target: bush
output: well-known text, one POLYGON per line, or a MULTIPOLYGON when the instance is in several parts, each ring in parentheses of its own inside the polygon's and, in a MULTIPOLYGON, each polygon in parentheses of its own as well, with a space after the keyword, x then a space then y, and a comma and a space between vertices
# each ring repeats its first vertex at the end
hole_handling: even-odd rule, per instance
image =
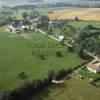
POLYGON ((71 52, 75 52, 75 48, 73 47, 68 47, 68 50, 71 52))
POLYGON ((61 52, 62 51, 57 51, 56 54, 57 57, 62 57, 63 56, 61 52))
POLYGON ((40 54, 38 55, 41 60, 45 60, 46 58, 47 57, 43 54, 40 54))
POLYGON ((65 70, 63 69, 59 71, 58 70, 58 74, 57 72, 55 79, 56 77, 56 80, 60 80, 62 78, 67 74, 65 70))
POLYGON ((25 72, 20 72, 22 73, 19 73, 18 77, 22 80, 26 79, 27 78, 27 74, 26 76, 25 72))

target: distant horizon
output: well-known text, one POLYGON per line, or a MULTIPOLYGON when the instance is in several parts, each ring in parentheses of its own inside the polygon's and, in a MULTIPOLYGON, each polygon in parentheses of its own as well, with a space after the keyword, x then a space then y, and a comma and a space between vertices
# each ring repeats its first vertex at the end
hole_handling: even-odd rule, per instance
POLYGON ((66 3, 72 3, 72 4, 76 3, 80 4, 79 3, 83 4, 81 3, 97 3, 95 4, 100 3, 100 0, 83 0, 85 1, 81 0, 0 0, 0 6, 4 6, 2 5, 7 6, 13 6, 23 4, 31 4, 29 3, 34 4, 45 4, 49 3, 47 4, 52 3, 52 4, 55 3, 59 2, 66 3))

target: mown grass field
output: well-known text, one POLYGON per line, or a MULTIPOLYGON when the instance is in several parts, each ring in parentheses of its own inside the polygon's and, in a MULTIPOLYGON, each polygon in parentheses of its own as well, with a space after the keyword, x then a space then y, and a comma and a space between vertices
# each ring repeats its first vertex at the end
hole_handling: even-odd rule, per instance
MULTIPOLYGON (((47 15, 51 13, 55 10, 63 9, 65 8, 59 8, 61 7, 57 8, 39 8, 33 9, 36 10, 38 12, 39 12, 40 15, 47 15)), ((33 12, 33 10, 19 10, 19 11, 16 12, 15 10, 14 13, 10 16, 16 17, 18 19, 23 19, 23 16, 22 16, 24 12, 28 13, 28 14, 33 12)))
POLYGON ((23 13, 26 12, 28 14, 32 12, 32 10, 21 10, 19 11, 14 11, 14 12, 11 16, 11 17, 15 17, 20 20, 23 19, 23 13))
POLYGON ((48 15, 50 19, 54 20, 55 19, 61 19, 59 20, 64 19, 62 20, 67 19, 75 19, 75 17, 77 17, 81 20, 85 20, 89 21, 87 20, 94 21, 100 21, 100 9, 98 8, 69 8, 65 9, 59 10, 52 11, 54 12, 48 15))
POLYGON ((69 21, 67 22, 78 30, 81 30, 82 29, 88 25, 93 25, 95 27, 100 28, 100 21, 69 21))
POLYGON ((65 82, 65 86, 64 87, 59 85, 54 87, 49 87, 48 89, 44 89, 46 90, 39 92, 41 93, 37 95, 30 100, 100 100, 100 89, 95 87, 94 87, 88 83, 88 82, 84 80, 80 80, 76 78, 71 78, 65 82))
POLYGON ((0 92, 2 92, 7 90, 11 90, 16 88, 22 85, 26 82, 30 82, 35 79, 42 79, 46 77, 48 72, 48 71, 53 70, 57 71, 61 69, 67 69, 83 62, 85 61, 81 59, 80 59, 77 54, 73 53, 70 53, 67 49, 67 48, 60 46, 62 47, 58 48, 55 46, 52 45, 56 43, 56 45, 58 44, 57 42, 49 38, 48 37, 38 33, 25 33, 27 34, 31 34, 32 40, 28 40, 23 38, 24 37, 12 37, 11 39, 11 33, 8 33, 4 31, 6 29, 0 28, 0 92), (38 50, 42 50, 44 52, 42 52, 44 55, 46 50, 47 54, 51 52, 49 51, 54 51, 54 54, 47 55, 46 59, 44 60, 40 59, 38 50), (28 78, 24 80, 21 80, 18 76, 20 72, 25 72, 28 78), (61 57, 57 57, 55 54, 56 50, 57 51, 60 50, 63 54, 65 56, 61 57), (51 47, 48 48, 48 44, 52 44, 51 47), (44 46, 40 48, 39 45, 40 45, 44 46), (32 51, 34 51, 33 54, 32 56, 32 51), (31 45, 33 46, 28 46, 31 45))

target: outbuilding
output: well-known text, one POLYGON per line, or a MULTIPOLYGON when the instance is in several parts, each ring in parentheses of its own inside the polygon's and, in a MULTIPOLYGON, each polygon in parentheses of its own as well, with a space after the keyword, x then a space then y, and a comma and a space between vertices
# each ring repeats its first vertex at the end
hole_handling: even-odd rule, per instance
POLYGON ((59 38, 58 39, 61 41, 65 38, 63 37, 65 36, 61 35, 57 37, 59 38))

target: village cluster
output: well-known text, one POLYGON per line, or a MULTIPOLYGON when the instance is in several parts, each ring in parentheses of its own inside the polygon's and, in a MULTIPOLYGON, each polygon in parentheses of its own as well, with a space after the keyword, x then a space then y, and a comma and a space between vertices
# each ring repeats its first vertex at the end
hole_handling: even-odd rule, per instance
MULTIPOLYGON (((35 27, 37 26, 36 21, 34 24, 30 26, 31 25, 22 25, 22 24, 17 27, 12 26, 14 25, 9 25, 5 26, 9 31, 9 32, 13 33, 20 34, 23 32, 25 33, 25 32, 29 33, 27 32, 32 31, 39 32, 45 35, 49 33, 47 33, 35 27)), ((86 64, 85 68, 86 66, 86 70, 87 69, 91 72, 95 73, 99 73, 100 71, 100 60, 98 59, 96 59, 92 61, 87 64, 86 64)), ((60 42, 64 40, 64 36, 62 35, 58 35, 56 38, 52 35, 48 35, 49 37, 60 42)), ((49 26, 52 26, 53 25, 53 21, 49 21, 49 26)), ((72 47, 72 45, 68 43, 65 42, 67 46, 72 47)), ((40 51, 32 51, 32 54, 34 54, 38 52, 42 52, 40 51)), ((48 46, 59 46, 57 45, 52 44, 54 45, 50 44, 49 44, 48 46)), ((48 55, 52 54, 55 52, 49 51, 49 54, 48 55)), ((29 43, 29 47, 33 48, 33 47, 32 43, 31 46, 29 43)), ((40 44, 40 47, 38 45, 36 46, 40 48, 42 46, 44 46, 40 44)), ((47 52, 46 53, 47 55, 47 52)))

